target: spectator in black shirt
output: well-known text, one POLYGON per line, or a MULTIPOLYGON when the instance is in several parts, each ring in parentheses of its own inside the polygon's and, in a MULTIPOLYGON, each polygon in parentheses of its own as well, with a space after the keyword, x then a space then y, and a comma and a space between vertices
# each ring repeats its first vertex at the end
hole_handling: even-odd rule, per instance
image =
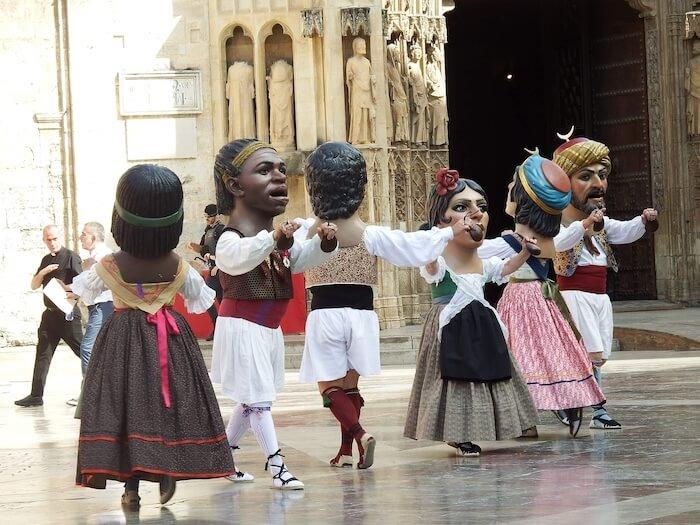
MULTIPOLYGON (((79 309, 75 307, 72 314, 72 320, 67 320, 64 313, 44 295, 44 303, 46 308, 42 315, 38 333, 31 393, 25 398, 15 401, 16 405, 26 407, 43 405, 43 398, 44 388, 50 364, 55 351, 61 339, 69 346, 76 356, 80 358, 80 345, 83 337, 79 309)), ((57 226, 49 225, 43 228, 43 241, 50 252, 42 260, 31 282, 32 290, 45 286, 53 277, 67 285, 72 283, 73 278, 82 271, 80 257, 72 251, 62 247, 57 226)))
MULTIPOLYGON (((217 300, 220 302, 222 298, 222 289, 219 280, 218 273, 218 269, 215 264, 215 255, 217 243, 226 226, 218 219, 218 208, 216 204, 210 204, 205 207, 204 216, 206 223, 205 231, 199 243, 189 242, 188 247, 193 251, 197 253, 204 258, 209 267, 210 275, 205 284, 216 292, 217 300)), ((215 327, 218 314, 216 304, 209 308, 208 313, 215 327)), ((209 341, 213 339, 213 333, 206 339, 209 341)))

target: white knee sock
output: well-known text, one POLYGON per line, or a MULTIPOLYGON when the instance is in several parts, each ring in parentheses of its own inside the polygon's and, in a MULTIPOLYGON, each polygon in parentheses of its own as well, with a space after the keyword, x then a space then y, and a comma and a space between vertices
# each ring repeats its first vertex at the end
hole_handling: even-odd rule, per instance
POLYGON ((274 455, 279 449, 274 423, 270 412, 271 404, 256 403, 250 406, 250 425, 262 449, 268 457, 268 470, 273 477, 278 476, 285 481, 293 477, 284 466, 284 458, 280 455, 274 455))
POLYGON ((244 405, 238 404, 234 409, 230 418, 226 429, 226 433, 229 444, 232 447, 236 447, 250 426, 250 419, 249 414, 244 405))
POLYGON ((274 423, 270 412, 271 404, 267 403, 257 403, 246 408, 249 413, 249 424, 265 454, 269 456, 276 453, 279 449, 274 423))

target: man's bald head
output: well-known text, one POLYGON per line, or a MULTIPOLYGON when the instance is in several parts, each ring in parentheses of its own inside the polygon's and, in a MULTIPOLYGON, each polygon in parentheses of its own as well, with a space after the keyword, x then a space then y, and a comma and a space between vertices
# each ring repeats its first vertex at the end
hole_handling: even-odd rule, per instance
POLYGON ((62 243, 60 237, 60 231, 57 225, 51 224, 45 226, 42 231, 42 239, 46 246, 49 251, 53 254, 57 253, 62 247, 62 243))

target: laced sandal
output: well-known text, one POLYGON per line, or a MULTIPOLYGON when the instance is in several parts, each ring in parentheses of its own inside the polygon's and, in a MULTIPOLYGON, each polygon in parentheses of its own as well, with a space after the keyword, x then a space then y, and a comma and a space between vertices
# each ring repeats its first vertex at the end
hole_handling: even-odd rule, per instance
POLYGON ((576 437, 580 429, 582 422, 582 408, 580 407, 578 408, 566 409, 565 412, 567 416, 569 423, 569 432, 572 437, 576 437))
POLYGON ((340 468, 349 467, 353 467, 353 457, 350 455, 344 455, 339 452, 334 458, 330 460, 330 466, 340 468))
POLYGON ((374 458, 374 451, 376 444, 376 440, 373 436, 366 432, 365 432, 361 438, 356 441, 359 449, 360 457, 357 466, 358 469, 366 469, 372 466, 374 458))
POLYGON ((225 477, 225 479, 235 483, 244 482, 251 482, 255 480, 254 476, 246 472, 238 471, 240 470, 235 470, 235 473, 231 475, 225 477))
MULTIPOLYGON (((251 482, 255 480, 254 476, 246 472, 239 471, 234 465, 234 474, 229 475, 224 478, 234 483, 241 482, 251 482)), ((232 452, 240 448, 237 446, 229 446, 232 452)))
POLYGON ((121 497, 121 502, 122 506, 134 509, 140 507, 140 497, 138 491, 132 490, 125 490, 121 497))
POLYGON ((265 466, 265 470, 267 471, 269 467, 271 473, 273 468, 279 469, 277 473, 272 475, 273 488, 280 490, 304 490, 304 484, 290 473, 283 461, 280 465, 275 465, 270 463, 270 460, 276 456, 282 458, 286 457, 281 454, 281 449, 278 449, 278 451, 268 457, 265 466), (289 477, 282 478, 286 473, 289 477))
POLYGON ((162 476, 160 480, 159 486, 160 490, 160 503, 163 504, 167 503, 173 496, 175 492, 176 488, 176 481, 174 477, 168 476, 162 476))

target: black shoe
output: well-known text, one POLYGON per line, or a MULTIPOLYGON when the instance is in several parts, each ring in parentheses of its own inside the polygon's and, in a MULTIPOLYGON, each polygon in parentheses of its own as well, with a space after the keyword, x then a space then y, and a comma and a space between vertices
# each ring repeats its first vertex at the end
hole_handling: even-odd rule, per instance
POLYGON ((42 397, 29 395, 24 398, 14 401, 15 405, 26 407, 41 406, 43 405, 43 401, 42 397))
POLYGON ((458 454, 464 457, 479 457, 481 452, 481 448, 477 445, 471 442, 461 443, 457 444, 457 448, 458 454))

